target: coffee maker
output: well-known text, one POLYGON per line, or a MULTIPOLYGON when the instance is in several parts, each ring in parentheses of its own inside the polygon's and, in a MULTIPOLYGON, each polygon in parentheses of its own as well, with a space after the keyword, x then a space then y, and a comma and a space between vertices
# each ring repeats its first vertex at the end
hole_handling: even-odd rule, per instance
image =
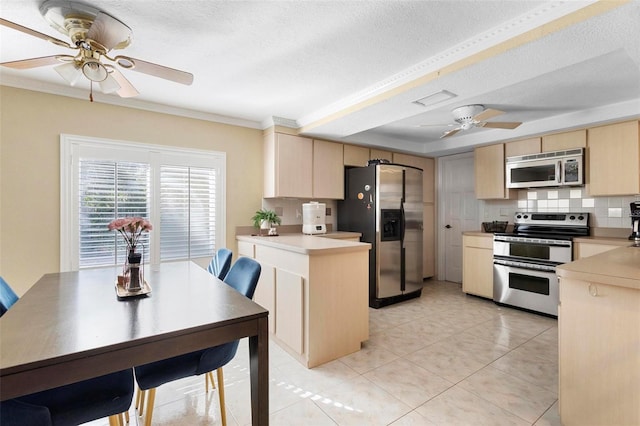
POLYGON ((632 225, 632 232, 630 236, 629 235, 629 240, 635 241, 633 246, 640 247, 640 201, 630 202, 631 219, 632 225))

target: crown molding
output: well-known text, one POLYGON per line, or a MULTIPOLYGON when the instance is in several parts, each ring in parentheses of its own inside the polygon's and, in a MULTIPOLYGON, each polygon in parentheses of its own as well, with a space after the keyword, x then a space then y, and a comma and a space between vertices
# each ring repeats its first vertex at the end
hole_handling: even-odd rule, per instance
MULTIPOLYGON (((262 125, 258 122, 194 110, 167 105, 131 98, 122 98, 112 95, 106 95, 98 91, 93 92, 94 102, 161 113, 212 122, 262 130, 262 125)), ((8 75, 1 74, 1 85, 17 88, 73 98, 77 99, 88 100, 88 90, 69 86, 63 86, 56 84, 8 75)))
POLYGON ((299 129, 300 126, 296 120, 292 119, 285 118, 281 117, 273 116, 268 118, 261 123, 263 130, 272 127, 276 126, 280 126, 289 128, 294 129, 299 129))
POLYGON ((312 126, 317 122, 345 111, 358 109, 358 105, 404 85, 408 85, 418 79, 464 59, 493 47, 557 19, 575 12, 597 2, 597 0, 589 0, 585 1, 556 1, 548 2, 522 15, 464 41, 421 62, 341 100, 318 110, 297 120, 301 127, 312 126))

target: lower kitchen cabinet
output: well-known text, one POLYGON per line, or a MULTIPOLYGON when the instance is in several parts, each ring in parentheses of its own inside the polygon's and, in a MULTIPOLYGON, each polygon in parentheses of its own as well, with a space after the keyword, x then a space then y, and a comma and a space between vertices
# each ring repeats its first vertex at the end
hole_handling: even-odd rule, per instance
POLYGON ((493 234, 472 233, 473 235, 463 234, 463 281, 462 286, 463 292, 491 299, 493 298, 493 234))
POLYGON ((560 301, 558 322, 559 336, 559 411, 563 425, 640 425, 640 290, 578 280, 560 278, 560 301))
POLYGON ((631 243, 627 240, 621 239, 617 242, 605 243, 595 243, 574 241, 573 254, 574 261, 583 258, 588 257, 609 251, 620 247, 627 246, 631 243))
POLYGON ((330 239, 313 236, 290 237, 294 243, 309 241, 323 248, 316 250, 306 250, 298 246, 287 249, 286 237, 276 237, 269 239, 265 237, 238 237, 238 251, 240 255, 252 257, 260 263, 263 269, 254 297, 254 301, 269 310, 269 330, 275 342, 306 367, 311 368, 360 350, 361 344, 369 338, 368 307, 368 253, 369 245, 356 242, 349 242, 350 248, 344 239, 335 243, 324 243, 330 239), (276 242, 277 248, 269 244, 276 242))

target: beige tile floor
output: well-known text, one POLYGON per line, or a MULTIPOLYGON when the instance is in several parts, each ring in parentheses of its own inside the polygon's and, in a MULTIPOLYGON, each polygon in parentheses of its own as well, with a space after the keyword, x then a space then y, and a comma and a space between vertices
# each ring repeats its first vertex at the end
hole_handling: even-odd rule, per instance
MULTIPOLYGON (((313 369, 305 369, 272 341, 270 345, 270 424, 275 425, 475 425, 560 425, 557 408, 558 368, 557 320, 499 306, 490 301, 463 294, 459 284, 426 280, 422 298, 370 311, 370 338, 360 351, 313 369)), ((221 425, 217 392, 204 393, 204 377, 193 377, 162 386, 158 389, 153 424, 157 426, 182 425, 221 425)), ((250 400, 247 347, 246 338, 240 346, 237 357, 224 368, 228 425, 250 425, 250 400)), ((131 408, 131 424, 143 424, 131 408)))

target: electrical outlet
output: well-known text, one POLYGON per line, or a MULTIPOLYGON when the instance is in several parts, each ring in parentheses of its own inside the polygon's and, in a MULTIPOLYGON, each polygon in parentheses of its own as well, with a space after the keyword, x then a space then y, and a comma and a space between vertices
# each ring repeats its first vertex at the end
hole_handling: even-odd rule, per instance
POLYGON ((327 216, 331 216, 331 208, 329 207, 328 206, 325 210, 325 215, 327 216))
POLYGON ((302 215, 300 211, 301 210, 296 209, 296 218, 300 218, 302 215))

